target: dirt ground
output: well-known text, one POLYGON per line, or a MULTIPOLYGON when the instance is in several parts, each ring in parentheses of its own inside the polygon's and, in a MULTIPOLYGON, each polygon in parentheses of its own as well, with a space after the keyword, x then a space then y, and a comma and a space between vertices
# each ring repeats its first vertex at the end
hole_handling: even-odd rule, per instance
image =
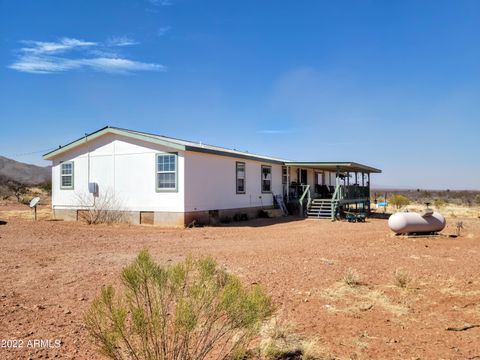
MULTIPOLYGON (((24 341, 21 349, 0 348, 0 359, 56 358, 73 359, 99 359, 83 325, 83 316, 102 285, 117 283, 120 270, 134 258, 141 249, 148 249, 159 262, 174 262, 188 255, 211 255, 246 282, 261 284, 272 297, 278 308, 278 317, 293 324, 296 331, 307 337, 315 338, 332 358, 375 359, 480 359, 480 327, 459 331, 448 331, 449 327, 480 324, 480 219, 465 219, 463 235, 458 238, 398 238, 389 233, 386 220, 373 219, 364 224, 310 220, 284 219, 280 221, 265 219, 233 224, 229 226, 186 229, 167 229, 145 226, 88 226, 81 223, 45 220, 47 210, 40 211, 40 221, 34 222, 20 208, 7 212, 0 209, 0 251, 0 340, 14 339, 24 341), (27 341, 35 339, 62 340, 59 348, 30 348, 27 341), (350 287, 341 281, 349 268, 360 275, 360 286, 350 287), (411 279, 406 288, 396 286, 396 269, 402 269, 411 279)), ((451 234, 458 219, 452 219, 444 233, 451 234)))

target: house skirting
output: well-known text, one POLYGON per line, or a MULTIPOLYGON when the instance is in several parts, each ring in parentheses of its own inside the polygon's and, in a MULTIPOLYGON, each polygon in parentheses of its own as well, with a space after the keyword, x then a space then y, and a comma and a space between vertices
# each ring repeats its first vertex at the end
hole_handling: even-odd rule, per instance
MULTIPOLYGON (((198 225, 214 225, 231 222, 231 221, 257 218, 261 209, 265 210, 273 208, 271 207, 251 207, 245 208, 224 209, 186 212, 169 212, 147 211, 122 211, 122 221, 128 223, 137 225, 144 224, 168 227, 186 227, 194 222, 198 225)), ((87 210, 75 209, 54 209, 53 214, 55 219, 59 219, 73 221, 82 219, 82 212, 87 210)))
POLYGON ((245 218, 252 219, 257 218, 261 209, 265 210, 273 208, 272 206, 268 207, 254 207, 242 208, 226 209, 212 210, 200 211, 184 212, 185 216, 184 223, 186 227, 194 221, 198 224, 211 225, 216 225, 222 223, 226 223, 237 220, 244 220, 245 218))

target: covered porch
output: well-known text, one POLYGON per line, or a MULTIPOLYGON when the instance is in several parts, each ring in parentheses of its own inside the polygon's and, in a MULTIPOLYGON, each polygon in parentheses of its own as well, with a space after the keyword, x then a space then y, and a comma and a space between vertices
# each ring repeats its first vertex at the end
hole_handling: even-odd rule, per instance
POLYGON ((352 206, 358 209, 360 207, 369 213, 370 207, 370 178, 372 173, 381 173, 379 169, 353 162, 287 162, 283 168, 282 177, 284 197, 291 208, 298 206, 298 213, 303 216, 323 218, 333 218, 338 210, 352 206))

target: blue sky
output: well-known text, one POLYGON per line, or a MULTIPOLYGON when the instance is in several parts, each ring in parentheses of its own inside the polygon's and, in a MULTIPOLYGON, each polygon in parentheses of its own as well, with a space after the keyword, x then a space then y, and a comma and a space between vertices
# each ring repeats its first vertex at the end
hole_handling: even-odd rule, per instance
POLYGON ((125 127, 297 160, 356 161, 382 168, 384 173, 373 178, 374 185, 421 188, 480 189, 479 147, 480 131, 480 1, 340 1, 260 1, 126 0, 104 1, 0 0, 0 154, 30 163, 45 164, 40 153, 107 125, 125 127))

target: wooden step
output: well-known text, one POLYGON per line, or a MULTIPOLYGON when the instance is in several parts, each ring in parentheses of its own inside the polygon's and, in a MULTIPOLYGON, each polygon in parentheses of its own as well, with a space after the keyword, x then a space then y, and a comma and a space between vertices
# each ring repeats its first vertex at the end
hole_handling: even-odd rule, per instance
POLYGON ((331 217, 332 214, 330 213, 317 213, 307 212, 307 216, 326 216, 331 217))

